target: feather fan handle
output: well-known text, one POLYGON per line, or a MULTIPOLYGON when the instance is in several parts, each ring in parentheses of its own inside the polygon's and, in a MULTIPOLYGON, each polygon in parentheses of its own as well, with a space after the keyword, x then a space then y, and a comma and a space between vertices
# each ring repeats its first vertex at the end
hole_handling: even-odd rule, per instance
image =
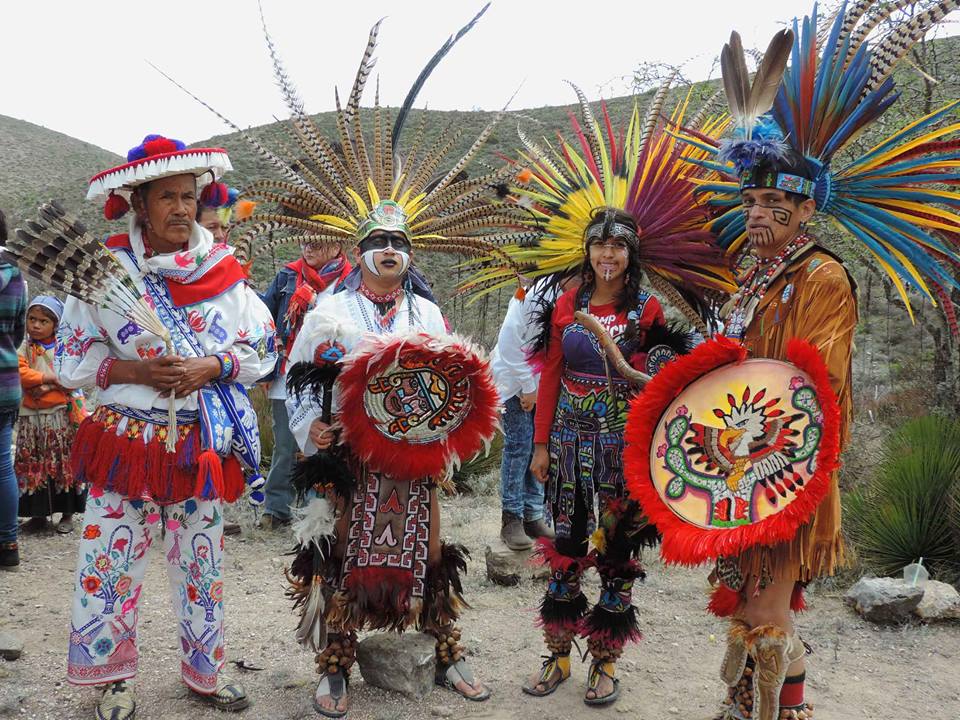
POLYGON ((461 38, 471 30, 491 5, 488 1, 476 15, 453 36, 446 41, 430 59, 414 82, 404 99, 393 126, 391 150, 396 154, 400 138, 406 122, 407 117, 426 81, 443 58, 461 38))
POLYGON ((675 68, 667 78, 662 81, 654 97, 648 110, 640 138, 638 155, 642 155, 648 140, 652 135, 660 118, 661 112, 669 91, 679 72, 675 68))
MULTIPOLYGON (((94 306, 107 309, 134 322, 163 340, 168 354, 173 352, 171 335, 154 311, 145 301, 128 272, 108 249, 91 236, 77 217, 67 212, 54 200, 39 207, 37 220, 27 222, 25 228, 18 228, 8 242, 4 252, 24 273, 41 281, 57 290, 94 306)), ((166 451, 174 452, 177 438, 175 392, 170 392, 166 451)))
POLYGON ((705 336, 710 335, 703 320, 693 307, 691 307, 673 285, 659 274, 647 267, 647 275, 651 286, 666 300, 684 315, 687 320, 700 332, 705 336))
POLYGON ((903 25, 885 38, 874 50, 871 62, 871 77, 864 90, 864 94, 871 92, 879 87, 893 71, 895 65, 926 33, 952 11, 960 6, 960 0, 939 0, 936 4, 903 25))
POLYGON ((349 127, 358 111, 361 98, 365 85, 373 68, 377 62, 373 55, 376 49, 377 37, 383 17, 370 30, 366 46, 349 96, 344 111, 345 121, 349 127))

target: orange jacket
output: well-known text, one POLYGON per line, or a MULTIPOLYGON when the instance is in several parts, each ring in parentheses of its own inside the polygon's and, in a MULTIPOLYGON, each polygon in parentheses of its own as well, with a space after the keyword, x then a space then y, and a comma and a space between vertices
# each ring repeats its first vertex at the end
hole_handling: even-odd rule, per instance
POLYGON ((24 391, 22 402, 23 407, 36 410, 46 409, 68 404, 69 396, 64 390, 57 388, 48 390, 37 396, 30 392, 31 389, 37 388, 43 384, 43 372, 30 366, 43 361, 36 349, 38 345, 27 342, 26 352, 31 355, 29 359, 22 354, 19 355, 19 369, 21 385, 24 391))

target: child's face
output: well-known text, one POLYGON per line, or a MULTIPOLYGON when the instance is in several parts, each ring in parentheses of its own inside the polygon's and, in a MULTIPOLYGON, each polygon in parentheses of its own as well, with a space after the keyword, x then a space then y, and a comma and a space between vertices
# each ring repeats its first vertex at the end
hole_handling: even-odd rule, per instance
POLYGON ((28 311, 27 318, 27 332, 30 338, 36 341, 43 341, 48 339, 53 336, 56 330, 56 321, 39 307, 33 307, 28 311))

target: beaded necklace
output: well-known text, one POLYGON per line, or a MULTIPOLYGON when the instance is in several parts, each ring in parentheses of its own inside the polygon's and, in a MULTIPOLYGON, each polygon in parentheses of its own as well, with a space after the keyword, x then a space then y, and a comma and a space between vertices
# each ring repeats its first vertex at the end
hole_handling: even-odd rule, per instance
POLYGON ((735 339, 742 339, 756 311, 773 281, 778 278, 795 257, 808 249, 813 242, 807 235, 801 234, 792 240, 772 259, 760 261, 749 270, 742 284, 730 301, 725 330, 726 336, 735 339))
POLYGON ((356 300, 358 306, 369 331, 379 333, 385 331, 391 331, 399 309, 398 299, 403 293, 402 286, 384 295, 377 294, 361 282, 356 300), (363 303, 358 296, 362 295, 373 304, 377 314, 378 327, 374 325, 367 313, 363 303))

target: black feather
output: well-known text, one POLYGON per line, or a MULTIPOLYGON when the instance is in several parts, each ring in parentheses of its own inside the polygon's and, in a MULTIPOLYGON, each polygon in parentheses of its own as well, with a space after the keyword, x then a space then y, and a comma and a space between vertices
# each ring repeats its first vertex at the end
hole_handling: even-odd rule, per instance
POLYGON ((310 362, 300 362, 293 365, 289 370, 287 378, 287 394, 302 395, 308 391, 317 398, 321 398, 327 388, 331 387, 340 371, 340 365, 335 363, 320 365, 310 362))
POLYGON ((345 449, 341 446, 335 446, 327 450, 320 451, 296 463, 291 473, 291 481, 297 492, 298 499, 302 499, 318 484, 332 484, 336 495, 340 497, 349 498, 356 481, 356 475, 353 471, 345 449))
POLYGON ((443 58, 450 50, 465 34, 471 30, 476 23, 489 7, 489 1, 472 19, 453 36, 449 38, 431 58, 419 75, 405 98, 395 121, 392 132, 392 144, 391 151, 395 153, 408 115, 418 95, 426 81, 443 58))

